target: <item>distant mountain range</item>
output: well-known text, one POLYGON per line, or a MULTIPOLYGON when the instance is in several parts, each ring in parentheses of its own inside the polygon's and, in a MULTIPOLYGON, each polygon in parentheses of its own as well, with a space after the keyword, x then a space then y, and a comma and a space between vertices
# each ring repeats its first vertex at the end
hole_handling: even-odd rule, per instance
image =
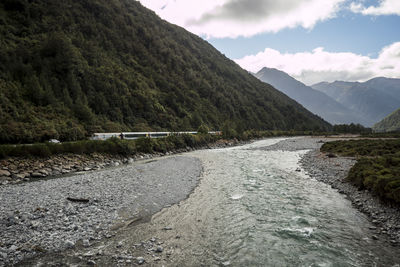
POLYGON ((377 132, 387 132, 400 131, 400 109, 397 109, 397 110, 388 116, 386 117, 381 121, 377 123, 373 126, 373 130, 377 132))
POLYGON ((395 79, 381 77, 375 78, 362 83, 358 82, 348 82, 338 81, 330 83, 324 82, 316 84, 311 87, 328 95, 338 102, 352 110, 364 119, 366 126, 371 126, 381 120, 400 107, 400 79, 395 79))
POLYGON ((332 124, 357 123, 366 124, 368 120, 365 120, 352 110, 343 105, 324 93, 307 86, 284 72, 273 68, 267 68, 265 67, 255 74, 254 75, 262 81, 270 84, 290 97, 298 102, 312 112, 320 116, 332 124))
POLYGON ((357 82, 348 82, 338 81, 330 83, 326 82, 322 82, 311 86, 307 86, 280 70, 269 68, 264 68, 254 75, 262 81, 270 84, 298 102, 312 112, 320 116, 332 124, 339 124, 358 123, 370 127, 387 116, 400 107, 400 79, 394 79, 381 77, 372 79, 363 83, 357 82))

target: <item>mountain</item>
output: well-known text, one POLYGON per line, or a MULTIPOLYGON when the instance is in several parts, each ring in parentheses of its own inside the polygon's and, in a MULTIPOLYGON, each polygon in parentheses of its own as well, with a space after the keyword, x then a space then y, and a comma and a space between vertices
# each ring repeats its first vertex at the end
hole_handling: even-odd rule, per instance
POLYGON ((397 110, 373 126, 373 130, 377 132, 389 132, 400 131, 400 109, 397 109, 397 110))
POLYGON ((338 81, 331 83, 324 82, 313 85, 312 88, 325 93, 343 105, 358 113, 367 120, 367 126, 371 126, 375 123, 381 120, 400 106, 400 79, 395 79, 379 77, 367 81, 363 83, 357 82, 348 82, 338 81))
POLYGON ((285 72, 272 68, 267 68, 265 67, 254 75, 262 81, 270 84, 276 88, 301 104, 310 111, 320 116, 329 122, 333 124, 366 123, 363 119, 355 114, 355 113, 322 92, 312 89, 314 88, 309 87, 290 76, 285 72))
POLYGON ((272 87, 261 82, 221 54, 207 42, 179 27, 162 20, 153 12, 143 7, 137 0, 66 0, 62 1, 44 0, 1 0, 0 5, 0 142, 32 142, 55 138, 66 140, 80 139, 94 132, 113 131, 170 130, 174 131, 195 130, 203 123, 216 130, 226 124, 240 132, 247 129, 318 130, 330 129, 330 125, 272 87))

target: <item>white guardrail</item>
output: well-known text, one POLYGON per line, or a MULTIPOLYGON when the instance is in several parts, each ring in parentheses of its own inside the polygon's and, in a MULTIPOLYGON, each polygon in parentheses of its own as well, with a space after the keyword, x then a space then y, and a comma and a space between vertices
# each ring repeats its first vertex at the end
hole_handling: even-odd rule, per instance
MULTIPOLYGON (((105 140, 114 137, 121 139, 131 140, 136 139, 143 137, 156 138, 166 137, 171 135, 192 134, 196 134, 199 132, 193 131, 184 131, 182 132, 130 132, 108 133, 95 133, 89 138, 92 140, 105 140)), ((207 133, 214 135, 220 135, 223 133, 220 131, 210 131, 207 133)))

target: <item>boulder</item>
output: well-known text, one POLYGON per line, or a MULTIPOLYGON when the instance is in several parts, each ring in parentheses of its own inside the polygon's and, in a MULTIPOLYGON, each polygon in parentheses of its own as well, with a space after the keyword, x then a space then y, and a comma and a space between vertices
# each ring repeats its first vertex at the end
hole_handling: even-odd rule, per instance
POLYGON ((0 176, 11 176, 11 173, 9 171, 5 170, 0 170, 0 176))
POLYGON ((33 172, 31 175, 31 177, 37 178, 45 176, 41 173, 39 172, 33 172))
POLYGON ((45 169, 39 169, 41 170, 37 171, 45 176, 48 176, 49 174, 49 172, 45 169))

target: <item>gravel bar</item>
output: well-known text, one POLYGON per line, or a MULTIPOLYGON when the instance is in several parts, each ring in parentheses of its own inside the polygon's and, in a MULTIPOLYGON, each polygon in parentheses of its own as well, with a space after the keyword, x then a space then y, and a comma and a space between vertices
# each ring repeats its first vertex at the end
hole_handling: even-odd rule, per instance
POLYGON ((78 246, 90 246, 93 242, 113 236, 118 227, 145 219, 164 208, 185 199, 192 191, 198 183, 203 168, 199 159, 183 156, 175 156, 156 160, 138 162, 120 167, 59 178, 0 187, 0 265, 11 265, 40 254, 60 251, 78 246))

